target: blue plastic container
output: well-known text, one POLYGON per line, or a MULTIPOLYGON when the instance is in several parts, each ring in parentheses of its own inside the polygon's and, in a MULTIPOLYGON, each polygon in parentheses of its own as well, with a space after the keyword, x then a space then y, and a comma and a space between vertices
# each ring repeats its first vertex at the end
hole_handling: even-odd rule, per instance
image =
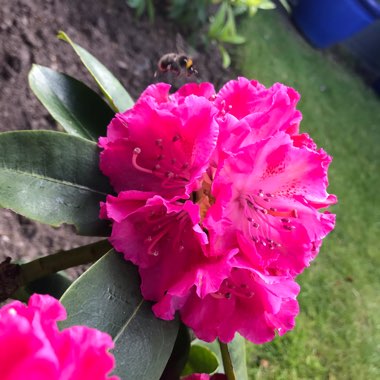
POLYGON ((377 18, 380 16, 380 4, 375 0, 300 0, 293 6, 292 17, 295 24, 309 41, 313 45, 318 48, 326 48, 347 38, 353 35, 372 23, 377 18))

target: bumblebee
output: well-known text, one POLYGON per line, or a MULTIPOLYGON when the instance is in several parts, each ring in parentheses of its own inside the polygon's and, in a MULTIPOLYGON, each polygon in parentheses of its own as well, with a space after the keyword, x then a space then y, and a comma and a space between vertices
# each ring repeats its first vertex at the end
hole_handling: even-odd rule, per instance
POLYGON ((193 59, 184 54, 172 53, 167 53, 160 58, 158 62, 158 71, 156 71, 155 76, 157 76, 159 70, 161 73, 172 72, 179 76, 182 72, 187 76, 195 75, 199 72, 193 67, 193 59))

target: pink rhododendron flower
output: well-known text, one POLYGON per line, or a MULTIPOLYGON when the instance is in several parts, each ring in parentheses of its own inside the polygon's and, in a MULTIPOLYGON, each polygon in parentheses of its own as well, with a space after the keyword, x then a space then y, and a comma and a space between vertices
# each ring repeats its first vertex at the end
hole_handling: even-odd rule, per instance
POLYGON ((209 232, 211 247, 217 256, 228 247, 240 246, 242 253, 252 260, 252 265, 272 274, 299 274, 308 264, 318 246, 315 243, 325 237, 334 227, 335 217, 329 213, 322 213, 317 210, 335 202, 335 197, 331 197, 326 193, 327 178, 326 174, 331 158, 322 151, 316 151, 294 147, 292 140, 286 133, 278 133, 272 137, 242 148, 234 155, 225 160, 222 168, 217 174, 213 183, 213 195, 216 200, 215 204, 211 207, 204 223, 209 232))
POLYGON ((114 367, 114 357, 107 351, 114 347, 110 336, 97 330, 83 326, 75 326, 59 331, 57 327, 57 321, 66 319, 66 312, 62 305, 55 299, 47 295, 39 295, 35 294, 30 299, 27 306, 16 300, 0 309, 0 372, 2 380, 86 380, 103 380, 107 379, 118 380, 117 376, 106 376, 114 367))
POLYGON ((115 117, 108 128, 107 138, 100 138, 101 153, 100 166, 115 188, 117 196, 108 196, 101 209, 101 217, 110 219, 113 223, 110 241, 117 250, 138 266, 142 281, 142 293, 145 298, 156 302, 152 310, 159 318, 172 319, 178 309, 184 323, 191 327, 199 338, 208 341, 218 338, 224 342, 232 340, 236 332, 256 343, 264 343, 293 328, 298 309, 296 298, 299 288, 294 279, 317 255, 323 239, 334 227, 336 217, 323 209, 336 202, 336 197, 327 193, 327 172, 331 159, 307 134, 299 134, 300 113, 296 108, 300 95, 294 90, 279 83, 267 89, 256 81, 241 78, 229 82, 216 94, 212 85, 208 83, 186 85, 171 95, 167 84, 150 85, 132 109, 115 117))
POLYGON ((113 228, 110 240, 113 245, 118 251, 123 252, 125 258, 138 265, 142 281, 141 289, 144 297, 149 300, 157 301, 167 295, 171 297, 170 307, 160 316, 165 319, 172 319, 175 312, 186 299, 191 288, 195 287, 195 292, 201 297, 218 290, 223 280, 228 277, 231 270, 231 260, 237 249, 218 257, 210 258, 202 251, 207 249, 207 236, 200 226, 199 206, 188 201, 183 204, 179 203, 171 203, 158 196, 152 196, 148 193, 128 191, 119 193, 118 197, 108 196, 106 203, 102 205, 102 214, 113 220, 113 228), (172 269, 175 262, 175 270, 172 269), (126 241, 125 236, 129 237, 126 241))
MULTIPOLYGON (((276 330, 281 335, 294 327, 294 320, 299 310, 296 298, 300 288, 291 277, 265 276, 258 271, 251 269, 246 269, 241 264, 241 268, 235 266, 230 276, 222 284, 217 292, 208 294, 205 298, 201 298, 193 291, 180 310, 181 319, 187 326, 191 327, 198 338, 210 342, 217 338, 226 343, 233 339, 235 332, 239 332, 244 337, 257 344, 264 343, 274 338, 276 330)), ((164 298, 152 307, 158 317, 165 317, 168 301, 173 296, 166 294, 164 298)))
POLYGON ((174 96, 169 95, 169 85, 163 84, 159 84, 148 87, 134 107, 122 114, 117 114, 108 128, 107 138, 100 138, 100 146, 104 148, 101 154, 100 166, 103 173, 110 177, 112 184, 117 192, 127 190, 152 191, 167 198, 177 198, 189 196, 190 192, 197 187, 197 181, 202 175, 208 164, 209 159, 217 143, 218 127, 214 116, 217 111, 216 107, 204 97, 195 95, 182 96, 178 94, 174 96))

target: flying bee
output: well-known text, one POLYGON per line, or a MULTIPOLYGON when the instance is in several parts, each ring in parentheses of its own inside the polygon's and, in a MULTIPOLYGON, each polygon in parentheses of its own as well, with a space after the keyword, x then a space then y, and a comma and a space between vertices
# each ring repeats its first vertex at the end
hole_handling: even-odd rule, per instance
MULTIPOLYGON (((158 62, 158 70, 163 73, 168 72, 172 72, 179 76, 182 72, 187 76, 195 75, 199 73, 194 67, 192 58, 184 54, 172 53, 167 53, 160 58, 158 62)), ((157 76, 157 70, 154 76, 157 76)))
POLYGON ((184 47, 185 43, 180 34, 177 34, 176 39, 176 44, 178 53, 173 52, 165 54, 159 59, 158 64, 158 69, 155 73, 155 78, 159 72, 166 73, 171 72, 177 75, 183 74, 188 77, 192 75, 197 75, 198 71, 194 68, 193 59, 184 52, 185 51, 184 47))

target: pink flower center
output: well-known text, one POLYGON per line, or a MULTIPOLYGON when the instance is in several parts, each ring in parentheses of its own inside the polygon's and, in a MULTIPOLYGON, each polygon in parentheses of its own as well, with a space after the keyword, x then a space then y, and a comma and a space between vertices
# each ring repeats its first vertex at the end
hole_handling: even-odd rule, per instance
POLYGON ((200 209, 200 217, 202 222, 206 215, 209 208, 215 203, 215 199, 211 192, 212 180, 208 173, 204 173, 202 180, 200 189, 193 193, 193 198, 195 202, 199 205, 200 209))

